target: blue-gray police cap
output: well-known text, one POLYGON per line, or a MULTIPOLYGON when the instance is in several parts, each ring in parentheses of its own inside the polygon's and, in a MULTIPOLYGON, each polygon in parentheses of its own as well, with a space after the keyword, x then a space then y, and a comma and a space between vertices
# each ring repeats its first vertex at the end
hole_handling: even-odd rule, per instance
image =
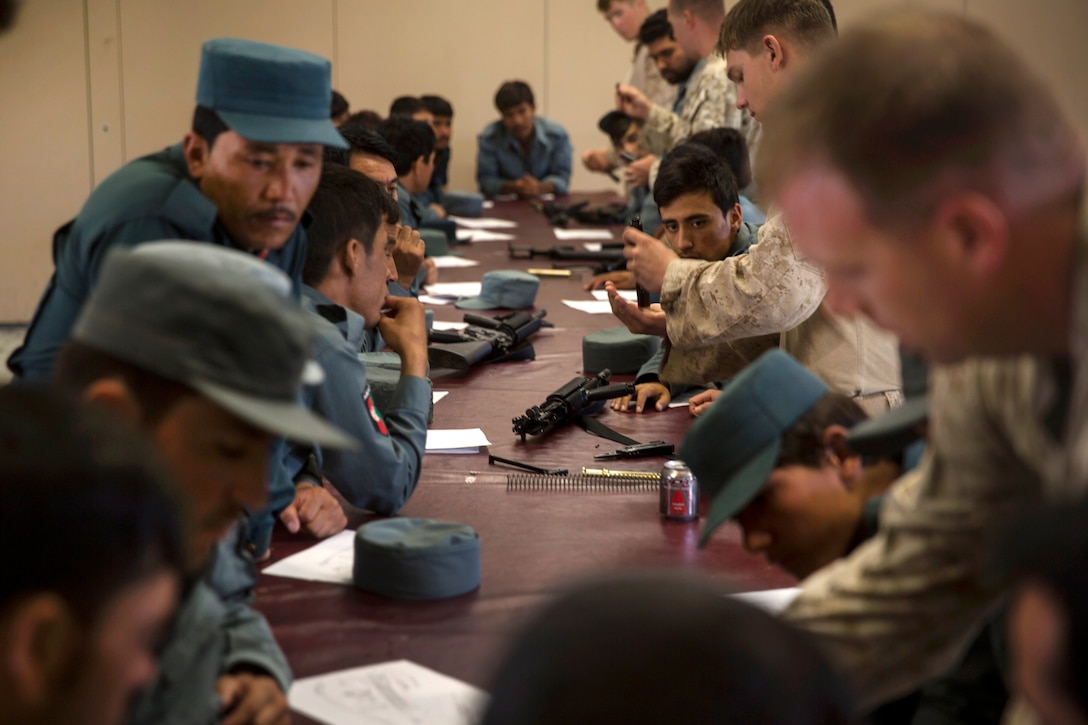
POLYGON ((365 523, 356 531, 353 570, 354 585, 362 589, 395 598, 414 599, 435 599, 451 597, 472 591, 480 585, 481 573, 479 536, 472 528, 464 524, 417 518, 393 518, 365 523))
POLYGON ((704 545, 713 531, 740 511, 757 496, 777 462, 783 435, 830 390, 828 386, 781 349, 773 349, 761 356, 726 385, 712 406, 698 418, 681 444, 677 455, 690 466, 703 492, 711 502, 700 539, 700 546, 704 545))
POLYGON ((311 143, 343 148, 349 147, 330 120, 329 112, 331 97, 331 64, 325 59, 312 53, 271 44, 242 39, 221 38, 207 41, 203 44, 196 98, 197 104, 215 112, 230 129, 249 141, 268 143, 311 143))

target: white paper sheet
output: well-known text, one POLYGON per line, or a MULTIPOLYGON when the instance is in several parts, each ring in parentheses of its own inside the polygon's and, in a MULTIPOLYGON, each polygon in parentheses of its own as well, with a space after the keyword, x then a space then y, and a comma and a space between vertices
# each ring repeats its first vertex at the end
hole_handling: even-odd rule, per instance
POLYGON ((480 428, 473 428, 469 429, 428 429, 425 448, 425 453, 477 453, 480 446, 490 446, 490 442, 480 428))
POLYGON ((594 228, 592 229, 570 229, 554 228, 553 231, 557 239, 562 241, 579 240, 613 240, 614 236, 611 230, 594 228))
POLYGON ((432 404, 436 404, 445 397, 449 394, 449 391, 444 391, 432 390, 432 404))
POLYGON ((611 314, 612 310, 610 304, 607 300, 562 300, 563 304, 577 310, 592 314, 611 314))
POLYGON ((486 209, 485 210, 494 208, 495 202, 491 200, 484 200, 482 203, 482 209, 486 209))
MULTIPOLYGON (((637 292, 634 290, 617 290, 621 297, 632 302, 637 302, 637 292)), ((608 294, 606 290, 593 290, 591 293, 595 300, 608 300, 608 294)))
POLYGON ((426 294, 432 297, 447 297, 456 298, 471 297, 480 295, 482 286, 482 282, 452 282, 429 284, 425 286, 426 294))
POLYGON ((467 218, 455 216, 449 216, 448 219, 453 221, 459 226, 470 229, 497 229, 514 228, 518 226, 515 221, 493 218, 467 218))
POLYGON ((586 250, 592 252, 599 252, 603 250, 603 244, 600 242, 584 242, 582 246, 586 250))
POLYGON ((435 297, 424 294, 419 294, 418 301, 423 304, 438 305, 452 305, 455 301, 455 299, 446 297, 435 297))
POLYGON ((495 232, 487 230, 466 230, 463 235, 461 230, 457 232, 458 239, 474 243, 508 241, 512 241, 516 238, 513 234, 501 232, 495 232))
POLYGON ((478 261, 450 255, 437 256, 432 258, 437 268, 441 269, 448 268, 457 268, 472 267, 480 265, 478 261))
POLYGON ((432 329, 440 331, 462 330, 468 327, 468 323, 462 322, 450 322, 436 320, 432 322, 432 329))
POLYGON ((313 546, 262 569, 264 574, 305 580, 347 585, 352 585, 352 571, 354 556, 354 530, 347 530, 328 538, 313 546))
POLYGON ((483 691, 466 683, 407 660, 399 660, 324 674, 295 681, 288 694, 289 706, 297 712, 331 725, 470 725, 478 721, 487 705, 488 695, 483 691))
POLYGON ((738 599, 773 614, 779 614, 797 597, 801 590, 795 587, 752 592, 730 595, 738 599))

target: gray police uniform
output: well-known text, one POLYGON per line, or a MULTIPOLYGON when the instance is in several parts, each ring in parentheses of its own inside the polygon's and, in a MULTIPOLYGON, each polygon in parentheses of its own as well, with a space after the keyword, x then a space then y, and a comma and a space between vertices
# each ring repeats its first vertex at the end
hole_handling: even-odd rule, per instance
MULTIPOLYGON (((426 437, 426 422, 431 402, 431 385, 426 379, 407 375, 401 376, 389 407, 379 412, 371 397, 365 365, 357 357, 366 331, 364 318, 352 311, 334 303, 317 290, 303 286, 303 305, 317 333, 313 358, 324 368, 326 379, 322 384, 303 390, 303 403, 362 442, 359 451, 316 450, 321 470, 348 502, 355 506, 388 515, 396 513, 412 494, 418 481, 426 437)), ((301 449, 295 449, 294 456, 300 456, 301 449)))
POLYGON ((285 694, 289 690, 292 678, 289 666, 264 617, 247 605, 256 583, 256 572, 251 558, 240 551, 242 528, 237 526, 214 550, 208 570, 183 596, 159 660, 159 673, 155 681, 133 701, 128 721, 132 725, 203 725, 220 721, 222 705, 216 691, 216 680, 237 668, 266 673, 275 679, 285 694))

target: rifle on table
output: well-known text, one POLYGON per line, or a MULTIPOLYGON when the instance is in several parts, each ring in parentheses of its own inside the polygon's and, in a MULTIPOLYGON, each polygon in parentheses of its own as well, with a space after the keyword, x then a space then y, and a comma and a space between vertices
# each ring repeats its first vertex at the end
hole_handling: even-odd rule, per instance
POLYGON ((598 252, 571 246, 555 246, 538 250, 530 245, 512 244, 508 245, 509 259, 522 259, 545 258, 558 261, 579 262, 616 262, 623 259, 622 244, 611 248, 603 247, 598 252))
POLYGON ((595 404, 618 397, 635 394, 635 386, 630 383, 607 385, 611 374, 610 370, 606 369, 591 378, 576 377, 556 391, 548 395, 542 405, 530 407, 524 415, 512 419, 513 430, 524 441, 527 435, 542 435, 577 419, 594 411, 595 404))
POLYGON ((546 310, 540 310, 535 313, 519 312, 493 318, 481 315, 465 314, 463 319, 469 326, 463 330, 453 331, 442 331, 432 330, 429 334, 428 361, 431 367, 466 370, 476 364, 515 360, 535 360, 535 351, 527 338, 549 323, 545 323, 546 310))

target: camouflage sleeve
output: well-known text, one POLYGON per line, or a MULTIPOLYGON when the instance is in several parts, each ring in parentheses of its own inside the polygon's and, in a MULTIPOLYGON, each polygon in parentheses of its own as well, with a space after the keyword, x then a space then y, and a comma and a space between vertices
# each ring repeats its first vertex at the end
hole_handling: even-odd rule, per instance
POLYGON ((661 292, 661 303, 667 317, 667 334, 674 348, 681 350, 710 348, 732 340, 782 332, 797 326, 817 310, 826 292, 825 279, 817 268, 797 257, 790 234, 779 215, 774 215, 760 228, 757 243, 745 254, 713 262, 680 259, 670 263, 666 271, 661 292))
POLYGON ((711 58, 689 90, 681 113, 677 114, 660 105, 652 105, 643 134, 643 142, 650 151, 660 156, 692 134, 701 131, 727 126, 746 132, 744 115, 736 106, 736 87, 726 76, 724 61, 711 58))
POLYGON ((931 390, 930 447, 921 466, 892 485, 881 510, 879 533, 848 556, 803 581, 802 591, 783 616, 816 635, 837 663, 850 675, 866 709, 911 690, 952 665, 1001 591, 998 583, 983 571, 988 544, 1009 516, 1038 502, 1043 492, 1043 467, 1062 462, 1061 453, 1040 424, 1032 393, 1038 365, 1032 360, 972 362, 934 371, 931 390))

